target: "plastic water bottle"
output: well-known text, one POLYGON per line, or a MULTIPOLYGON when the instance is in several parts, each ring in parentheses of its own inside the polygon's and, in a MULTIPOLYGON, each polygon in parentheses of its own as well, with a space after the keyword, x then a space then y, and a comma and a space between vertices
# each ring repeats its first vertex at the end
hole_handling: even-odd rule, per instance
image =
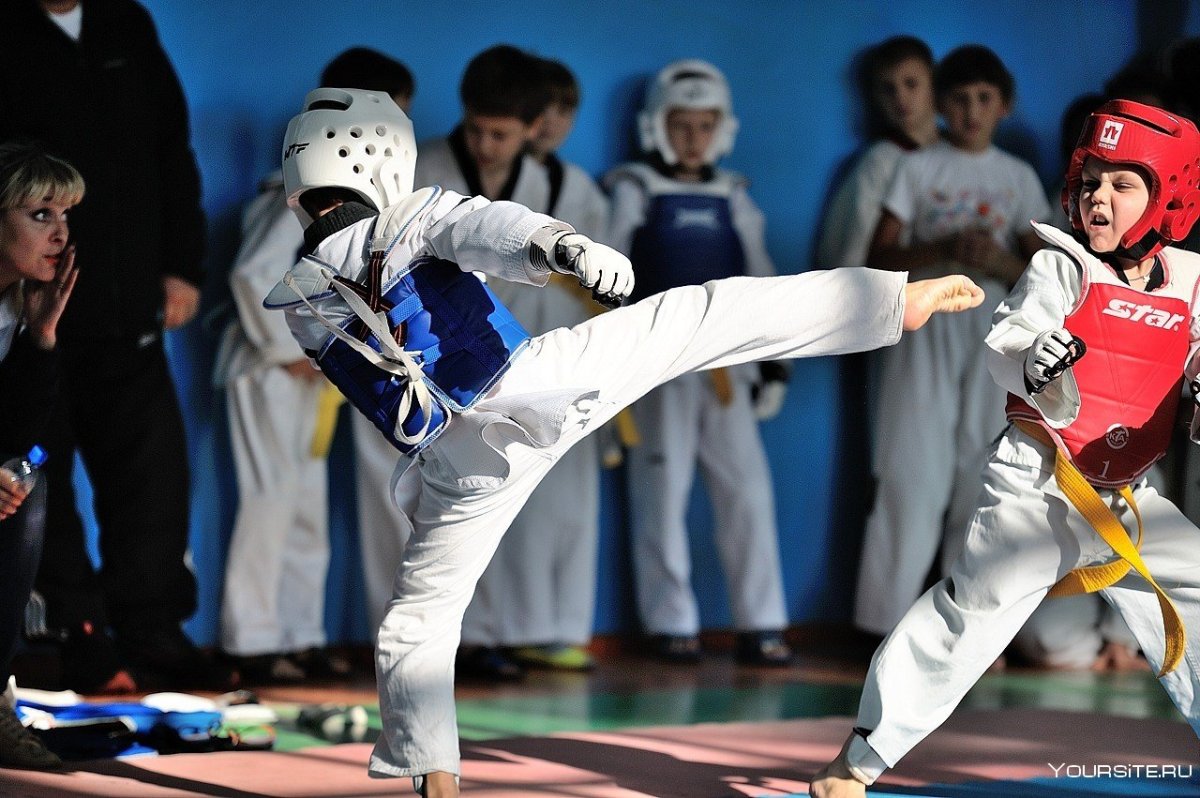
POLYGON ((47 454, 40 446, 34 445, 24 457, 13 458, 3 463, 0 467, 14 475, 17 483, 23 486, 26 492, 32 491, 37 481, 39 468, 46 462, 47 454))

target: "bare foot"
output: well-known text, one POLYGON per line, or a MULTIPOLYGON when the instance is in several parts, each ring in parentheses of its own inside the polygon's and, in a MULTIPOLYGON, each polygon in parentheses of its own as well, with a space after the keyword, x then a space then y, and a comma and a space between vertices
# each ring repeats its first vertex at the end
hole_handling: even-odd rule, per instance
POLYGON ((1150 665, 1138 652, 1116 642, 1106 642, 1090 669, 1094 671, 1114 671, 1118 672, 1141 671, 1150 671, 1150 665))
POLYGON ((972 280, 964 275, 951 275, 943 277, 921 280, 909 283, 905 286, 905 304, 902 328, 906 331, 914 331, 923 326, 935 312, 952 313, 959 312, 979 306, 984 298, 984 293, 972 280))
POLYGON ((811 798, 865 798, 866 785, 854 778, 848 767, 846 759, 851 737, 847 740, 838 756, 815 775, 810 783, 809 792, 811 798))

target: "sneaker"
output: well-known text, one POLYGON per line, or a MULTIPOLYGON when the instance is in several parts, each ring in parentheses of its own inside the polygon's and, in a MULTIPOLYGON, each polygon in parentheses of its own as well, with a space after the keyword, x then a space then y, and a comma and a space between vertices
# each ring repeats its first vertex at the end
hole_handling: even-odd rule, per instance
POLYGON ((532 668, 566 671, 591 671, 595 666, 595 662, 591 655, 582 647, 559 643, 541 646, 520 647, 512 650, 513 657, 519 664, 532 668))
POLYGON ((302 707, 296 719, 297 728, 321 739, 335 743, 354 743, 366 741, 370 732, 369 715, 364 706, 330 703, 302 707))
POLYGON ((735 659, 739 664, 762 667, 785 667, 791 664, 792 651, 783 638, 782 631, 758 631, 756 632, 742 632, 738 634, 735 652, 735 659))
POLYGON ((143 687, 150 688, 161 685, 160 689, 213 691, 222 692, 237 688, 241 679, 235 668, 224 662, 217 662, 213 657, 197 648, 177 624, 160 624, 152 627, 138 629, 118 636, 118 647, 134 671, 143 687))
POLYGON ((138 692, 139 685, 122 663, 113 640, 103 629, 98 629, 88 620, 66 630, 60 653, 62 664, 62 677, 63 687, 85 695, 118 695, 138 692))
POLYGON ((352 675, 353 669, 348 659, 325 648, 313 647, 302 651, 289 654, 287 658, 302 671, 307 678, 325 680, 343 680, 348 678, 352 675))
POLYGON ((258 655, 244 656, 227 656, 230 665, 237 670, 243 683, 254 685, 271 685, 296 684, 304 681, 307 676, 306 671, 297 665, 289 656, 282 653, 267 653, 258 655))
POLYGON ((23 725, 12 708, 0 700, 0 768, 14 768, 36 770, 55 770, 63 768, 63 762, 58 756, 46 748, 41 739, 23 725))
POLYGON ((490 682, 514 682, 523 680, 525 675, 524 669, 498 649, 481 646, 464 646, 459 648, 456 658, 455 673, 457 679, 490 682))
POLYGON ((694 664, 700 660, 701 652, 701 645, 698 637, 690 635, 655 635, 652 640, 652 651, 657 658, 675 664, 694 664))

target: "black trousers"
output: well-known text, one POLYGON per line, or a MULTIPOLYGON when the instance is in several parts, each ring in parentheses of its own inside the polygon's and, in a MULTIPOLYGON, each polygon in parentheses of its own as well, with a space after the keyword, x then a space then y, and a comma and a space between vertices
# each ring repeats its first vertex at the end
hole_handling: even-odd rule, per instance
POLYGON ((119 637, 178 624, 196 610, 196 581, 187 563, 189 498, 189 476, 183 422, 160 338, 141 348, 130 342, 62 343, 64 378, 47 442, 49 478, 55 489, 49 495, 45 544, 36 586, 47 602, 48 624, 72 630, 87 621, 98 629, 111 625, 119 637), (102 566, 97 572, 88 555, 71 476, 74 450, 79 451, 93 487, 102 566))
MULTIPOLYGON (((25 609, 34 581, 42 546, 46 512, 47 480, 44 473, 16 513, 0 522, 0 693, 11 675, 12 658, 23 626, 25 609)), ((11 455, 2 454, 0 462, 7 461, 11 455)))

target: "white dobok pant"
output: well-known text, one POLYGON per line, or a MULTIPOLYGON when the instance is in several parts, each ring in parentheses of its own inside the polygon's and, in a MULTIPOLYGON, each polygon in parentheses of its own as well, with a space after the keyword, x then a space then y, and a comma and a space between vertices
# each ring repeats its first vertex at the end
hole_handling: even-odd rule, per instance
POLYGON ((460 770, 452 675, 461 621, 475 585, 508 525, 551 466, 575 443, 654 387, 687 372, 757 360, 834 354, 873 348, 897 341, 903 309, 904 274, 846 269, 775 278, 737 278, 671 290, 573 327, 534 338, 516 358, 493 394, 455 420, 418 458, 421 486, 410 539, 396 577, 396 590, 377 640, 377 669, 383 730, 370 759, 370 773, 383 777, 460 770))
POLYGON ((296 651, 325 644, 324 618, 325 588, 329 557, 326 459, 313 457, 310 452, 317 416, 317 404, 325 382, 297 379, 278 366, 243 374, 227 384, 227 411, 238 484, 239 504, 227 559, 221 615, 222 649, 237 656, 296 651))
MULTIPOLYGON (((971 522, 963 551, 948 576, 921 596, 879 648, 869 670, 858 715, 858 727, 873 730, 866 742, 889 768, 945 720, 967 692, 1013 638, 1055 582, 1074 567, 1114 560, 1114 553, 1059 490, 1053 474, 1054 451, 1011 427, 997 444, 985 472, 978 508, 971 522)), ((1200 532, 1175 506, 1144 481, 1133 490, 1146 529, 1141 554, 1148 569, 1173 600, 1187 629, 1200 630, 1200 532)), ((1164 658, 1164 629, 1155 592, 1135 571, 1100 594, 1121 613, 1156 673, 1164 658)), ((1177 670, 1159 679, 1184 717, 1200 734, 1200 655, 1194 635, 1177 670)), ((1136 535, 1136 520, 1114 491, 1099 490, 1130 534, 1136 535)), ((851 763, 866 762, 862 747, 851 746, 851 763)))
POLYGON ((419 485, 415 473, 407 475, 397 486, 397 495, 392 490, 392 476, 395 469, 397 451, 382 433, 361 413, 352 410, 352 428, 355 453, 355 472, 358 527, 365 597, 369 627, 374 633, 380 627, 392 594, 394 577, 411 529, 410 517, 419 485))
POLYGON ((585 437, 559 459, 524 505, 496 552, 494 560, 482 576, 463 620, 462 643, 493 647, 555 644, 586 645, 591 639, 594 616, 597 567, 599 496, 599 455, 596 437, 585 437))
POLYGON ((872 455, 876 486, 874 505, 866 523, 855 599, 854 621, 859 628, 878 634, 886 634, 921 593, 940 547, 943 574, 959 553, 966 527, 975 508, 980 475, 990 445, 1003 428, 1005 396, 988 373, 984 347, 993 311, 1005 292, 993 280, 980 283, 988 295, 981 306, 959 314, 934 316, 924 328, 902 338, 898 345, 881 353, 872 455))
POLYGON ((631 509, 632 555, 640 619, 648 633, 691 636, 700 630, 699 610, 692 586, 687 514, 697 463, 703 475, 714 514, 714 538, 726 581, 733 621, 738 630, 777 630, 787 626, 771 474, 752 406, 748 381, 741 375, 730 373, 733 391, 728 404, 723 404, 714 390, 710 372, 685 374, 651 391, 634 404, 634 413, 642 443, 628 452, 631 509))

